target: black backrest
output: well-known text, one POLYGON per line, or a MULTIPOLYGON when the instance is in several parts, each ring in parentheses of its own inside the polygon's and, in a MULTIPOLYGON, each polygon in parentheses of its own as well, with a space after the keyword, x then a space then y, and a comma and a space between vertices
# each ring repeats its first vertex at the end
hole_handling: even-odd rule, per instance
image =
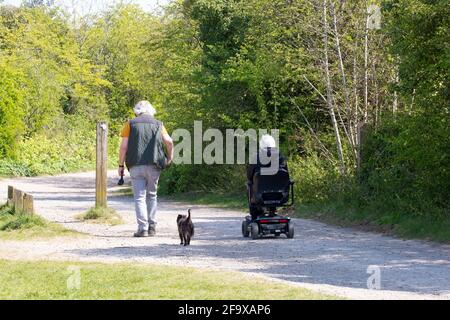
POLYGON ((262 175, 258 169, 254 174, 253 179, 253 200, 256 204, 268 206, 280 206, 288 202, 289 198, 289 194, 290 182, 289 173, 283 169, 279 169, 277 173, 273 175, 262 175))

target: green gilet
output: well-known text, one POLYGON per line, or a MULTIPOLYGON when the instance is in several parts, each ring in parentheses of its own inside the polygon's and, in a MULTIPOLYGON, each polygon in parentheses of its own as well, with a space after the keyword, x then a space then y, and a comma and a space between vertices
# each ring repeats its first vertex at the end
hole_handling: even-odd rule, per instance
POLYGON ((163 126, 162 123, 151 116, 147 114, 142 114, 135 118, 130 120, 129 119, 130 129, 130 133, 128 143, 128 147, 126 155, 126 164, 128 168, 138 165, 155 165, 162 169, 166 167, 166 157, 163 146, 161 131, 163 126))

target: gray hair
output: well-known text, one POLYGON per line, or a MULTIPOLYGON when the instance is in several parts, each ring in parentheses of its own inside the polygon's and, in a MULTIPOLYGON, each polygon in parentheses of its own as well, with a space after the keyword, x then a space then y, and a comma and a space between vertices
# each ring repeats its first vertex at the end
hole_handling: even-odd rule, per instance
POLYGON ((133 110, 134 112, 137 116, 141 114, 146 113, 152 116, 156 115, 156 111, 149 101, 143 100, 141 101, 140 101, 134 106, 133 110))

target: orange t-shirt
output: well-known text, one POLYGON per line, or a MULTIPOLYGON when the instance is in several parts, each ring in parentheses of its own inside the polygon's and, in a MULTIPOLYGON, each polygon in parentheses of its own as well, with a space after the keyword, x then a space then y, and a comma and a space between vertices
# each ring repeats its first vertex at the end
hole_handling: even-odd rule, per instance
MULTIPOLYGON (((124 124, 124 125, 121 131, 121 135, 119 135, 123 138, 128 138, 130 134, 130 125, 128 121, 124 124)), ((163 135, 168 134, 168 133, 165 127, 162 124, 161 134, 163 135)))

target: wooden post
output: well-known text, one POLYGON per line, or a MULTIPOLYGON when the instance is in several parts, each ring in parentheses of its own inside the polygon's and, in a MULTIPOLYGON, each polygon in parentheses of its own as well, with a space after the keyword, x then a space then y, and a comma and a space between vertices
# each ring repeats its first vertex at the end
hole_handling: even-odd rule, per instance
POLYGON ((23 199, 23 212, 26 214, 32 215, 34 214, 34 210, 33 197, 32 195, 25 193, 23 199))
POLYGON ((107 138, 108 128, 106 122, 99 122, 97 125, 96 153, 96 207, 107 207, 107 138))
POLYGON ((12 206, 14 205, 13 198, 14 190, 13 186, 8 186, 8 190, 7 203, 8 206, 12 206))
POLYGON ((23 192, 19 190, 15 189, 14 188, 13 196, 14 208, 16 213, 19 213, 23 211, 23 192))

